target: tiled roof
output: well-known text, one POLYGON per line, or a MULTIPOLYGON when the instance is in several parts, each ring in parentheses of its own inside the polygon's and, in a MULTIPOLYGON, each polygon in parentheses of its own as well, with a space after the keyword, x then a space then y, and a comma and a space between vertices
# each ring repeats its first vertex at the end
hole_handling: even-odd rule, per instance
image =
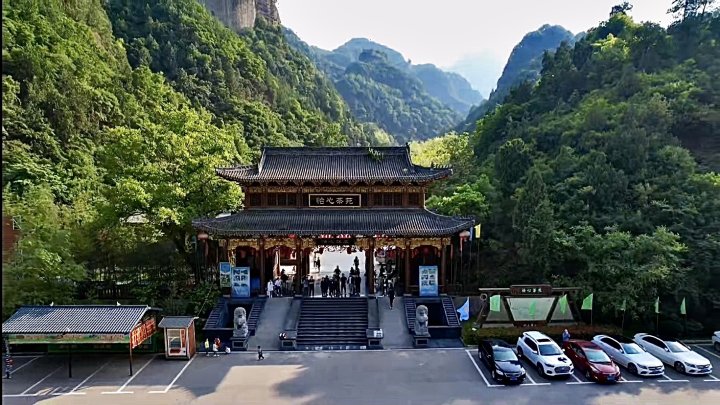
POLYGON ((315 236, 325 234, 347 234, 367 236, 381 234, 389 236, 437 236, 450 235, 473 226, 475 219, 442 216, 423 209, 327 209, 320 208, 316 209, 262 209, 242 211, 227 217, 195 220, 192 225, 197 229, 219 236, 256 236, 260 235, 277 236, 292 234, 303 236, 315 236))
POLYGON ((6 321, 2 325, 2 334, 29 334, 38 333, 55 334, 67 333, 90 334, 128 334, 150 308, 149 306, 131 305, 112 306, 106 305, 74 306, 55 305, 55 306, 22 306, 6 321))
POLYGON ((164 316, 158 325, 159 328, 179 329, 188 327, 193 322, 195 318, 191 316, 164 316))
POLYGON ((216 169, 217 174, 228 180, 245 183, 282 181, 299 182, 338 182, 345 181, 350 183, 364 181, 427 182, 449 176, 453 172, 449 167, 429 168, 415 165, 411 162, 408 147, 324 147, 314 148, 308 147, 272 148, 268 147, 263 149, 263 154, 258 165, 244 166, 216 169))

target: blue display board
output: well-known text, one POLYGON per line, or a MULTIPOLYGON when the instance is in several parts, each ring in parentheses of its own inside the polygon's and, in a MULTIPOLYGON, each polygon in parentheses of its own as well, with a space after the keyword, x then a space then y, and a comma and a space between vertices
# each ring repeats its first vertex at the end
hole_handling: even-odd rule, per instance
POLYGON ((438 285, 439 281, 438 276, 438 266, 419 266, 419 296, 438 296, 438 292, 439 290, 438 285))
POLYGON ((234 267, 232 270, 232 284, 231 297, 250 297, 250 267, 234 267))
POLYGON ((228 262, 220 262, 219 265, 219 273, 220 287, 232 287, 232 265, 228 262))

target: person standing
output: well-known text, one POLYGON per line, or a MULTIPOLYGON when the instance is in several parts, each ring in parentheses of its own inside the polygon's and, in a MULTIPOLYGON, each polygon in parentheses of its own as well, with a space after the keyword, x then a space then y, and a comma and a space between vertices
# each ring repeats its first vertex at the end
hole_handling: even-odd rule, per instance
POLYGON ((206 339, 204 343, 205 350, 206 354, 206 357, 209 357, 210 355, 210 348, 209 339, 206 339))
POLYGON ((563 343, 569 341, 571 336, 568 330, 566 329, 565 328, 562 334, 562 339, 563 343))
POLYGON ((282 291, 282 287, 280 277, 276 278, 274 286, 274 292, 276 296, 277 297, 281 297, 283 296, 282 291))
POLYGON ((312 275, 311 275, 309 279, 309 291, 310 297, 314 297, 315 285, 315 281, 312 275))
POLYGON ((263 350, 262 349, 260 345, 257 346, 258 361, 263 360, 264 360, 263 350))
POLYGON ((303 281, 303 296, 309 296, 309 281, 307 277, 304 277, 302 283, 303 281))
POLYGON ((213 343, 213 347, 212 345, 213 351, 213 357, 219 357, 218 351, 220 346, 220 339, 216 337, 213 343))
POLYGON ((347 291, 346 286, 347 282, 347 278, 343 272, 342 275, 340 279, 341 290, 341 294, 343 297, 347 296, 347 291))
POLYGON ((267 288, 267 293, 268 297, 273 297, 273 295, 274 285, 272 280, 268 280, 266 288, 267 288))
POLYGON ((389 283, 387 290, 387 295, 389 299, 390 309, 392 310, 395 297, 395 291, 393 283, 389 283))

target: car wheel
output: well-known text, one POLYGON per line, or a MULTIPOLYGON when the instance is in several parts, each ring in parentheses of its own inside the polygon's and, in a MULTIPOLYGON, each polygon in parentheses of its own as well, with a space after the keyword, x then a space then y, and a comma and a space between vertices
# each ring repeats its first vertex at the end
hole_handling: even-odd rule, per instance
POLYGON ((676 362, 674 366, 675 370, 680 373, 683 374, 685 374, 685 366, 680 362, 676 362))
POLYGON ((635 375, 639 375, 639 374, 637 366, 631 363, 631 364, 628 365, 628 369, 631 374, 635 375))
POLYGON ((518 347, 517 350, 517 354, 518 358, 522 358, 523 356, 523 352, 521 347, 518 347))
POLYGON ((544 370, 543 366, 539 363, 538 362, 536 366, 537 370, 537 371, 540 376, 544 377, 546 376, 544 370))
POLYGON ((714 347, 716 351, 720 351, 720 342, 715 342, 714 345, 714 347))

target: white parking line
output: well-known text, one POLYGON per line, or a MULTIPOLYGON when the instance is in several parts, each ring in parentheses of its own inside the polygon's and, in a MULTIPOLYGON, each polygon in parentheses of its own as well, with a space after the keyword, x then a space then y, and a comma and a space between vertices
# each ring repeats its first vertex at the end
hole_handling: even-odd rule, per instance
POLYGON ((641 383, 644 381, 640 380, 628 380, 624 377, 621 376, 619 380, 617 381, 620 383, 641 383))
POLYGON ((719 359, 720 359, 720 355, 719 355, 708 350, 697 345, 694 346, 694 347, 703 351, 719 359))
POLYGON ((151 357, 147 362, 122 385, 117 391, 111 392, 102 392, 102 394, 129 394, 134 393, 130 391, 126 392, 123 392, 123 389, 143 371, 157 356, 157 354, 151 357))
POLYGON ((55 393, 52 395, 85 395, 85 393, 76 393, 75 391, 82 387, 84 384, 110 363, 110 359, 107 362, 102 365, 95 371, 82 381, 78 384, 70 391, 66 393, 55 393))
POLYGON ((490 384, 480 369, 473 356, 469 350, 465 350, 471 360, 475 368, 482 378, 488 387, 500 387, 503 385, 500 385, 490 384))
MULTIPOLYGON (((61 365, 40 380, 28 388, 23 392, 19 395, 25 395, 32 389, 41 383, 48 378, 53 374, 63 367, 61 365)), ((32 396, 36 396, 34 393, 32 396)))
POLYGON ((11 372, 11 376, 12 375, 18 372, 19 370, 28 365, 42 356, 37 356, 35 357, 23 364, 18 367, 11 372))
POLYGON ((149 391, 149 393, 153 393, 156 394, 160 393, 164 394, 168 392, 183 373, 189 366, 197 355, 196 353, 185 365, 180 371, 166 388, 162 391, 149 391))
POLYGON ((574 373, 574 372, 571 374, 570 374, 576 381, 576 383, 566 383, 568 384, 585 383, 585 382, 579 379, 574 373))

